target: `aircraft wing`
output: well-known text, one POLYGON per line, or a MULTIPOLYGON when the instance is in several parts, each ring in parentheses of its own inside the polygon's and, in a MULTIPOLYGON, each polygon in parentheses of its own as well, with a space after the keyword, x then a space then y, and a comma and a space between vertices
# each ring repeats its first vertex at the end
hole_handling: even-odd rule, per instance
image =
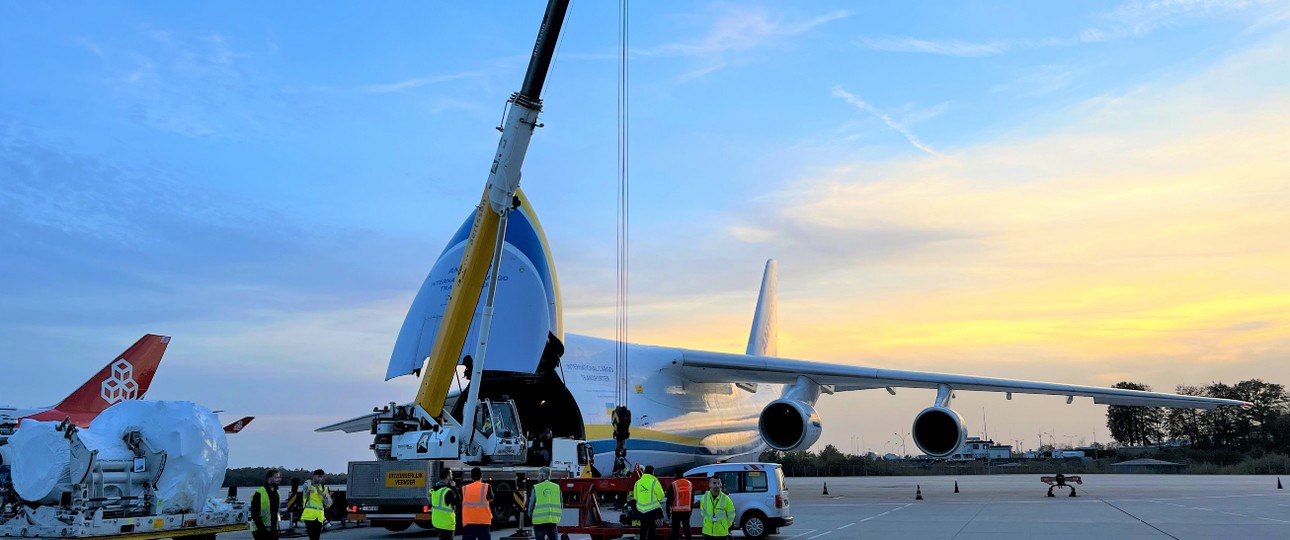
MULTIPOLYGON (((367 414, 325 426, 316 429, 315 432, 334 432, 338 431, 346 433, 351 433, 366 432, 370 431, 373 419, 382 413, 373 412, 367 414)), ((450 391, 445 402, 445 408, 449 410, 455 407, 456 400, 462 395, 462 389, 458 388, 450 391)))
POLYGON ((792 384, 804 376, 828 390, 841 391, 886 388, 936 388, 943 383, 956 390, 1052 395, 1072 397, 1091 397, 1096 404, 1211 409, 1224 405, 1249 407, 1249 403, 1236 400, 1065 384, 929 372, 885 369, 770 357, 685 350, 679 367, 686 378, 695 382, 792 384))

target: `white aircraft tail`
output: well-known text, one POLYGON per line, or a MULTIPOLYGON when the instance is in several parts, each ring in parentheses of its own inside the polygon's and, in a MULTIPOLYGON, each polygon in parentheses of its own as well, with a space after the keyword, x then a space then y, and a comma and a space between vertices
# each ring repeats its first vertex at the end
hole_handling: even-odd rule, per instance
POLYGON ((766 264, 758 300, 747 347, 746 354, 761 356, 777 356, 777 262, 773 259, 769 259, 766 264))

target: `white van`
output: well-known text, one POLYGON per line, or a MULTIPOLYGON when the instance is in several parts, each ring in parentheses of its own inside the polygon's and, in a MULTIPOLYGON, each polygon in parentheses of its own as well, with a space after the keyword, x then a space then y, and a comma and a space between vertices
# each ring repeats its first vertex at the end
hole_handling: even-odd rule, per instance
MULTIPOLYGON (((779 528, 793 525, 793 518, 790 512, 789 499, 781 466, 773 463, 725 463, 702 466, 686 472, 685 476, 700 476, 720 478, 735 507, 737 519, 732 528, 741 529, 746 537, 759 539, 779 532, 779 528)), ((700 496, 696 492, 695 501, 700 496)))

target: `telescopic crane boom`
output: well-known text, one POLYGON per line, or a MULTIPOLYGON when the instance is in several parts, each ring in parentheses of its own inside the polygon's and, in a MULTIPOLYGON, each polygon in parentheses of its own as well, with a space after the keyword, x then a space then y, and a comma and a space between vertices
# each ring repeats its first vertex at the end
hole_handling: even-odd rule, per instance
POLYGON ((525 443, 513 403, 479 402, 479 387, 485 362, 495 294, 509 213, 517 207, 522 165, 541 110, 541 93, 570 0, 549 0, 521 90, 510 97, 497 149, 467 242, 415 401, 409 406, 389 405, 375 421, 376 442, 374 446, 381 459, 460 459, 464 461, 522 462, 525 443), (443 406, 483 291, 485 305, 474 356, 473 370, 462 423, 458 423, 443 406), (490 428, 477 435, 476 418, 487 419, 490 428), (493 424, 510 428, 491 430, 493 424))

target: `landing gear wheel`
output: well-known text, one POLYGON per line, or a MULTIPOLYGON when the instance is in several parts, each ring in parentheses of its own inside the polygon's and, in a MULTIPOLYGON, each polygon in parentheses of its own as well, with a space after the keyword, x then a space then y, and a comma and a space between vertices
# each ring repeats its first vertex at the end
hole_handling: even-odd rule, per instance
POLYGON ((766 517, 759 512, 753 511, 744 516, 742 523, 742 529, 745 537, 760 539, 765 538, 770 532, 770 528, 767 523, 766 517))

